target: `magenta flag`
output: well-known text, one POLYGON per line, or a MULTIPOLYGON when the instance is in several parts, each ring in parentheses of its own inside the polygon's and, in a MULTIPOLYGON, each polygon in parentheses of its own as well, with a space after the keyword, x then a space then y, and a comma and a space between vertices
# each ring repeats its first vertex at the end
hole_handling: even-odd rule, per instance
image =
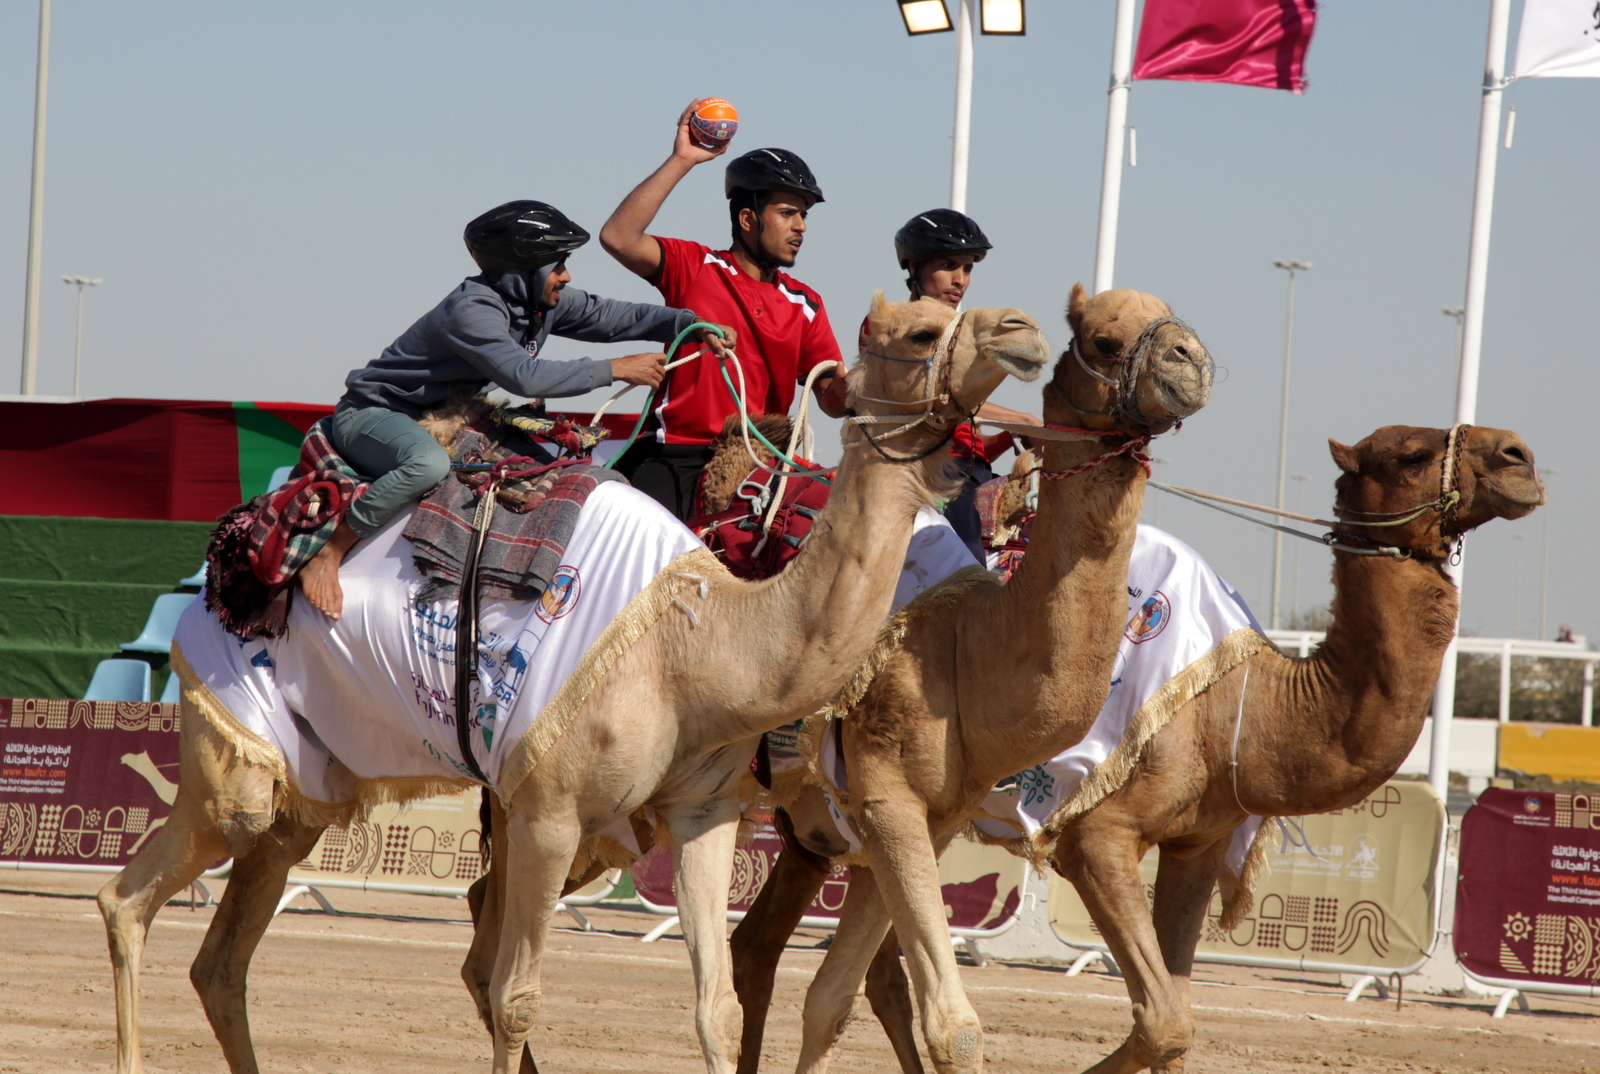
POLYGON ((1146 0, 1132 78, 1221 82, 1288 90, 1300 95, 1306 87, 1304 64, 1315 22, 1316 0, 1146 0))

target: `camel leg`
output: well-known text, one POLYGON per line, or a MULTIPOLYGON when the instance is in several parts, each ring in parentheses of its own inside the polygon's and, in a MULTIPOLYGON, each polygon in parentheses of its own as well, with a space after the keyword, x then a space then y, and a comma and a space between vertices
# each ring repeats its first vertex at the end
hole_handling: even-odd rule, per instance
MULTIPOLYGON (((927 1052, 938 1074, 962 1074, 982 1070, 982 1025, 962 986, 945 913, 938 870, 938 856, 950 839, 948 835, 935 842, 930 836, 926 814, 920 801, 908 787, 896 793, 874 793, 873 800, 864 802, 861 818, 867 831, 864 842, 887 912, 892 916, 918 1002, 927 1052)), ((865 769, 863 765, 863 786, 868 786, 865 769)))
POLYGON ((916 1039, 912 1014, 913 1008, 909 985, 900 957, 900 947, 897 933, 891 928, 873 959, 866 977, 865 990, 869 1003, 890 1041, 904 1074, 925 1074, 916 1039))
MULTIPOLYGON (((505 899, 505 869, 501 860, 503 856, 492 849, 488 869, 469 889, 468 905, 475 926, 470 946, 461 968, 461 976, 485 1026, 492 1035, 494 1026, 490 992, 495 956, 501 940, 502 913, 505 899)), ((492 848, 505 837, 506 813, 496 794, 488 793, 491 814, 490 833, 484 833, 492 848)))
POLYGON ((874 872, 867 867, 853 867, 834 940, 808 991, 804 1002, 802 1047, 797 1070, 803 1074, 826 1074, 833 1047, 854 1015, 855 1003, 865 976, 891 924, 879 895, 874 872))
POLYGON ((139 966, 151 921, 166 902, 193 881, 212 861, 231 855, 237 858, 248 853, 258 835, 270 826, 274 784, 269 771, 242 763, 229 745, 220 739, 188 701, 181 703, 179 791, 165 823, 128 865, 98 892, 98 904, 105 922, 113 970, 118 1032, 118 1074, 137 1074, 142 1068, 138 1023, 139 966))
POLYGON ((678 914, 689 951, 697 994, 696 1023, 709 1074, 733 1074, 738 1064, 741 1023, 740 1003, 734 991, 732 967, 727 938, 727 908, 739 814, 736 796, 681 804, 662 810, 672 832, 678 914))
POLYGON ((771 871, 746 916, 733 931, 730 943, 733 966, 733 985, 744 1014, 738 1074, 756 1074, 759 1068, 765 1024, 771 1001, 777 967, 785 945, 829 875, 832 862, 802 846, 794 834, 793 821, 784 809, 775 812, 774 823, 783 845, 771 871))
POLYGON ((1151 1020, 1169 1027, 1167 1038, 1161 1042, 1163 1055, 1179 1054, 1152 1067, 1162 1074, 1181 1074, 1193 1037, 1193 1020, 1190 1004, 1190 985, 1194 954, 1208 911, 1217 872, 1230 844, 1226 837, 1196 853, 1180 855, 1162 847, 1152 910, 1152 923, 1176 1007, 1151 1020))
POLYGON ((1185 936, 1192 937, 1186 951, 1174 951, 1183 974, 1181 985, 1175 983, 1145 896, 1139 863, 1147 847, 1136 828, 1119 823, 1114 814, 1099 815, 1092 811, 1060 837, 1056 854, 1057 869, 1074 884, 1123 973, 1133 1009, 1134 1029, 1114 1052, 1088 1070, 1087 1074, 1130 1074, 1150 1068, 1163 1071, 1179 1071, 1194 1032, 1188 1006, 1188 974, 1198 930, 1204 916, 1220 850, 1214 848, 1181 861, 1163 851, 1157 889, 1171 943, 1181 945, 1185 936))
MULTIPOLYGON (((504 878, 500 883, 502 913, 489 991, 494 1039, 494 1074, 511 1074, 514 1064, 527 1071, 532 1058, 524 1050, 541 1002, 540 971, 551 919, 579 843, 580 827, 575 807, 569 802, 537 806, 530 801, 526 806, 509 809, 497 840, 496 866, 503 869, 504 878)), ((523 794, 530 799, 535 796, 527 789, 523 794)))
POLYGON ((326 826, 308 826, 281 815, 246 854, 236 857, 227 888, 189 973, 232 1074, 257 1074, 258 1069, 250 1035, 246 998, 246 979, 254 951, 271 922, 290 870, 309 853, 326 826))

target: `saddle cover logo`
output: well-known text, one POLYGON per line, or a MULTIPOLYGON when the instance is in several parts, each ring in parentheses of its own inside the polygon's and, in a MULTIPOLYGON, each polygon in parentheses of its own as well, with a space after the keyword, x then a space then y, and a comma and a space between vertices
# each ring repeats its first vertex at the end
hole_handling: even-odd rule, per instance
POLYGON ((555 572, 550 585, 540 597, 536 615, 547 624, 570 613, 576 606, 580 598, 582 588, 581 577, 577 568, 569 565, 561 565, 555 572))
POLYGON ((1172 611, 1169 599, 1160 591, 1156 591, 1142 603, 1129 622, 1125 634, 1129 641, 1137 645, 1152 640, 1161 634, 1170 620, 1172 611))

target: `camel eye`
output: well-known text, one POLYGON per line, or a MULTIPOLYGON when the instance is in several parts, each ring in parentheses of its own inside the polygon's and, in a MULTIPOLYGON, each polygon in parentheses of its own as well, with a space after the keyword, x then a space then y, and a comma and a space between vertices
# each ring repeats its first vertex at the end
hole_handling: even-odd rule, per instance
POLYGON ((1409 467, 1419 465, 1428 461, 1431 459, 1431 452, 1423 450, 1413 452, 1400 456, 1398 460, 1401 464, 1409 467))
POLYGON ((925 330, 916 333, 911 336, 912 341, 919 344, 927 344, 936 341, 941 334, 930 330, 925 330))
POLYGON ((1094 344, 1104 360, 1114 360, 1120 355, 1121 345, 1119 341, 1107 338, 1098 338, 1094 340, 1094 344))

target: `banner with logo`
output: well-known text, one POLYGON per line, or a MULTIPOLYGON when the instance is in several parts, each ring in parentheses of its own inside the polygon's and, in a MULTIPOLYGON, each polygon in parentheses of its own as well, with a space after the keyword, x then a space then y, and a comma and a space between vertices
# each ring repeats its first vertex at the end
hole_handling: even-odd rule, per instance
POLYGON ((289 883, 321 887, 406 892, 422 894, 462 895, 485 870, 479 815, 480 792, 473 790, 458 794, 415 800, 402 806, 387 805, 374 808, 368 818, 343 828, 329 827, 305 859, 290 872, 289 883))
POLYGON ((1598 994, 1600 978, 1600 795, 1490 789, 1468 810, 1462 824, 1454 932, 1455 953, 1464 970, 1487 982, 1511 987, 1534 986, 1541 990, 1598 994))
MULTIPOLYGON (((1270 873, 1257 884, 1252 912, 1231 931, 1221 929, 1221 895, 1214 893, 1195 958, 1201 960, 1308 970, 1385 973, 1415 971, 1432 945, 1438 904, 1437 877, 1446 816, 1443 804, 1427 782, 1391 780, 1350 809, 1287 819, 1282 830, 1269 818, 1264 838, 1271 838, 1270 873)), ((1068 945, 1105 950, 1104 940, 1070 882, 1053 876, 1048 903, 1052 931, 1068 945)), ((1159 853, 1154 847, 1140 865, 1148 899, 1153 897, 1159 853)))
POLYGON ((58 699, 0 698, 0 867, 118 871, 166 821, 177 791, 179 725, 177 704, 104 702, 58 699))
MULTIPOLYGON (((1019 910, 1027 863, 1001 849, 958 838, 941 858, 939 869, 947 918, 953 931, 985 935, 1010 927, 1019 910)), ((729 913, 747 912, 767 878, 782 847, 782 840, 768 818, 758 822, 748 844, 737 847, 729 900, 729 913)), ((656 847, 632 867, 635 890, 648 909, 666 914, 676 910, 671 849, 656 847)), ((838 920, 849 882, 849 866, 836 865, 804 916, 819 923, 838 920)))

